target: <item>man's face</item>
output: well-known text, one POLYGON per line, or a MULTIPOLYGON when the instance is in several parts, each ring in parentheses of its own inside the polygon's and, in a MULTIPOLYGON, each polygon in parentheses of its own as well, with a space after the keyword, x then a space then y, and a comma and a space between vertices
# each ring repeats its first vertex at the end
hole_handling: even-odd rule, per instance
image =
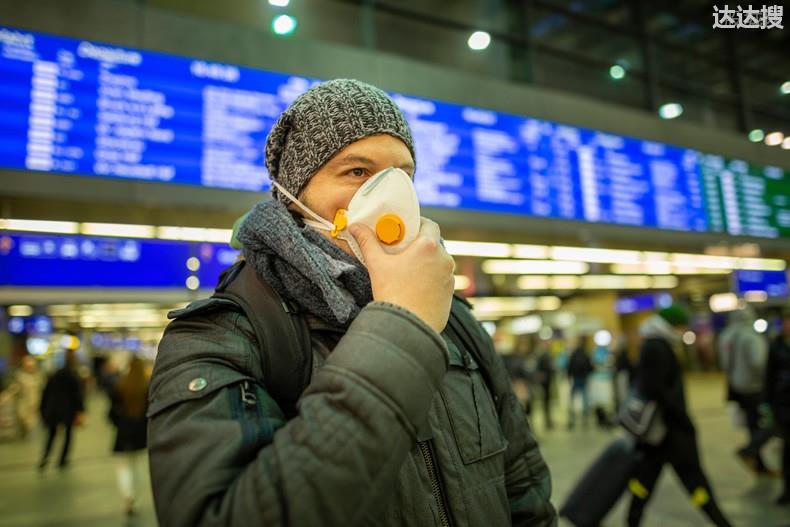
MULTIPOLYGON (((386 134, 382 134, 364 138, 347 146, 327 162, 308 182, 298 196, 300 201, 319 215, 331 222, 339 208, 346 208, 359 187, 367 181, 369 177, 389 167, 400 168, 413 178, 415 166, 412 156, 408 148, 401 140, 386 134)), ((320 231, 348 254, 353 255, 348 243, 338 238, 332 238, 325 231, 320 231)), ((292 204, 288 207, 299 212, 299 208, 292 204)))

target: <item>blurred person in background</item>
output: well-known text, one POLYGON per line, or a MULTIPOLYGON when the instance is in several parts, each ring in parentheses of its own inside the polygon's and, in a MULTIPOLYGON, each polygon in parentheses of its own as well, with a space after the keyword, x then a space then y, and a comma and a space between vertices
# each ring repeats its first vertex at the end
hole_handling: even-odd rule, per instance
POLYGON ((782 505, 790 505, 790 307, 786 307, 783 312, 782 329, 780 334, 776 336, 771 345, 766 372, 765 394, 772 413, 775 425, 783 440, 782 459, 783 481, 783 490, 776 503, 782 505))
POLYGON ((540 340, 538 352, 535 377, 541 392, 545 426, 547 430, 553 429, 553 423, 551 413, 552 391, 554 380, 555 371, 553 355, 551 351, 551 340, 540 340))
POLYGON ((592 364, 588 350, 592 341, 591 336, 583 336, 579 338, 577 346, 571 354, 568 360, 566 371, 571 384, 570 391, 570 396, 568 404, 569 414, 568 429, 574 429, 576 417, 575 404, 577 395, 581 396, 582 402, 582 424, 586 427, 588 423, 589 413, 589 404, 588 381, 589 377, 593 370, 592 364))
POLYGON ((664 464, 670 464, 690 496, 693 504, 701 509, 716 526, 725 527, 730 525, 714 498, 712 489, 703 471, 699 454, 695 428, 688 413, 684 390, 683 374, 677 355, 681 347, 681 338, 689 323, 689 317, 686 310, 676 304, 663 309, 646 320, 640 328, 641 343, 639 361, 635 371, 634 386, 646 400, 656 402, 666 427, 666 435, 658 445, 637 444, 643 456, 629 485, 632 497, 628 515, 628 526, 634 527, 640 524, 646 506, 652 495, 664 464))
POLYGON ((633 379, 634 366, 629 355, 628 337, 623 334, 618 338, 615 355, 614 395, 615 401, 615 408, 618 410, 628 394, 633 379))
POLYGON ((68 465, 71 443, 72 427, 81 425, 84 420, 84 396, 82 382, 77 372, 77 363, 75 350, 67 349, 64 355, 65 362, 63 366, 49 378, 43 392, 40 405, 41 417, 48 430, 48 434, 43 453, 38 468, 43 471, 46 467, 59 426, 64 428, 64 440, 59 461, 59 468, 64 468, 68 465))
POLYGON ((17 414, 22 436, 27 437, 35 428, 39 421, 40 398, 42 393, 43 379, 35 358, 30 355, 25 355, 22 359, 21 368, 15 372, 12 386, 16 387, 16 404, 17 414))
POLYGON ((136 513, 136 503, 140 496, 145 478, 145 457, 147 426, 146 411, 149 382, 144 363, 138 356, 133 356, 129 362, 128 371, 118 379, 112 391, 112 401, 110 417, 116 428, 116 435, 113 450, 117 458, 117 476, 119 488, 124 501, 126 515, 130 516, 136 513))
MULTIPOLYGON (((760 421, 760 407, 764 399, 765 368, 768 357, 768 344, 765 338, 753 328, 755 318, 753 310, 749 306, 732 313, 730 323, 721 334, 719 340, 719 355, 721 366, 726 375, 728 386, 728 398, 738 404, 744 414, 750 438, 750 445, 755 445, 761 432, 760 421)), ((744 446, 737 451, 738 456, 753 470, 759 474, 766 474, 770 473, 757 449, 744 446)))
POLYGON ((615 358, 608 346, 595 344, 591 360, 593 368, 589 381, 590 403, 596 418, 596 422, 599 428, 608 429, 614 426, 613 418, 610 414, 614 400, 614 366, 615 358))

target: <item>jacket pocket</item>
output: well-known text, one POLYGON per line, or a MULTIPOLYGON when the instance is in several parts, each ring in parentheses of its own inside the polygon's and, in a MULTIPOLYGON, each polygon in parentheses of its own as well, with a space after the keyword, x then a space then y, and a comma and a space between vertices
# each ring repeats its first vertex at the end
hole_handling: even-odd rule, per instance
POLYGON ((501 429, 492 397, 476 362, 471 355, 464 350, 460 350, 448 339, 449 369, 440 390, 440 394, 448 415, 452 430, 462 461, 466 464, 474 463, 503 452, 507 445, 501 429))
POLYGON ((162 373, 150 390, 147 417, 151 418, 176 404, 205 397, 214 393, 218 390, 245 381, 252 381, 251 377, 231 368, 212 363, 200 363, 190 362, 174 367, 166 372, 162 373))

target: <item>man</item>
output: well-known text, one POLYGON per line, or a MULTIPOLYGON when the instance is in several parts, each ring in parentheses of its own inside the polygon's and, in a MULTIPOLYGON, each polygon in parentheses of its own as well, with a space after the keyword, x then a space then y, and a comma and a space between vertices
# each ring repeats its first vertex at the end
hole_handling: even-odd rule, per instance
POLYGON ((575 425, 575 404, 576 395, 580 393, 582 400, 582 421, 585 428, 587 427, 589 412, 589 404, 588 381, 589 377, 593 371, 592 362, 589 355, 589 349, 592 339, 588 336, 583 336, 579 338, 577 346, 571 354, 566 369, 568 377, 571 383, 571 387, 569 401, 569 409, 568 430, 573 429, 575 425))
POLYGON ((634 386, 646 400, 656 401, 667 430, 663 441, 658 445, 638 444, 644 456, 640 462, 635 477, 628 483, 632 498, 628 515, 628 526, 635 527, 640 524, 646 506, 651 497, 664 464, 669 463, 690 495, 692 503, 701 509, 715 526, 726 527, 730 525, 715 501, 712 489, 702 469, 696 438, 696 432, 686 407, 682 369, 674 350, 681 345, 681 337, 688 325, 688 315, 683 308, 674 305, 663 309, 646 320, 640 328, 641 343, 639 360, 635 373, 634 386))
MULTIPOLYGON (((358 81, 338 80, 317 85, 298 98, 280 117, 267 138, 266 161, 270 176, 277 185, 274 200, 257 204, 237 231, 247 264, 287 302, 295 304, 309 326, 314 369, 292 417, 287 420, 283 401, 275 400, 263 384, 262 355, 276 350, 260 350, 249 320, 242 314, 215 304, 187 309, 166 329, 154 369, 149 402, 149 444, 153 492, 159 521, 162 526, 239 525, 347 526, 352 525, 555 525, 555 513, 550 501, 550 477, 528 425, 511 391, 493 394, 470 350, 455 344, 445 331, 451 312, 466 307, 452 300, 454 263, 442 246, 438 225, 423 218, 417 238, 399 253, 387 251, 368 226, 351 222, 347 229, 338 220, 364 182, 392 166, 414 177, 414 146, 409 128, 400 110, 383 91, 358 81), (319 229, 336 219, 338 227, 331 234, 319 229)), ((487 355, 497 367, 492 376, 500 379, 505 372, 488 339, 487 355)), ((465 331, 480 338, 482 327, 470 323, 465 331)))
MULTIPOLYGON (((731 316, 731 322, 721 335, 719 341, 719 351, 721 366, 727 377, 730 398, 736 402, 745 414, 751 445, 757 443, 762 433, 760 426, 760 407, 763 402, 765 374, 765 368, 768 356, 768 346, 765 338, 754 330, 754 313, 748 306, 734 312, 731 316)), ((745 447, 738 450, 738 455, 758 474, 770 473, 758 450, 745 447)))
POLYGON ((790 307, 786 307, 783 313, 782 330, 772 343, 766 371, 766 399, 771 409, 777 430, 783 439, 782 464, 784 488, 782 493, 777 500, 778 505, 790 505, 790 307))
POLYGON ((48 430, 48 434, 41 460, 38 465, 41 472, 46 468, 58 429, 61 425, 64 430, 64 440, 59 460, 59 468, 63 469, 68 466, 73 426, 79 426, 84 421, 84 399, 82 382, 76 370, 77 364, 75 350, 67 349, 64 353, 64 364, 46 383, 40 402, 40 410, 42 419, 48 430))

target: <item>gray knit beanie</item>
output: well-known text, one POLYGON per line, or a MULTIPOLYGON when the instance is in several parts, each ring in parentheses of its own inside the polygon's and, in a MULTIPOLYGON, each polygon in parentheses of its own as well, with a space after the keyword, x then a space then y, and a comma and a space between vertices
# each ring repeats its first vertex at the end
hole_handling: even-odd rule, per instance
MULTIPOLYGON (((298 97, 280 116, 268 136, 265 151, 265 161, 270 177, 296 197, 312 176, 328 161, 343 148, 360 139, 377 134, 388 134, 400 139, 405 143, 414 158, 413 141, 409 127, 402 113, 391 98, 382 90, 366 83, 348 79, 338 79, 316 85, 298 97)), ((289 202, 282 194, 273 189, 273 195, 282 202, 289 202)))

